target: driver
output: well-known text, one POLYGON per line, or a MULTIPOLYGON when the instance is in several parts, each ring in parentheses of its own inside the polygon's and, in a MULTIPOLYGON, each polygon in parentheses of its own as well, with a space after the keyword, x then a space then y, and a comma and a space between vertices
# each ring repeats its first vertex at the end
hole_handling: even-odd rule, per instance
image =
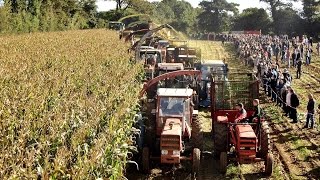
POLYGON ((182 113, 183 109, 183 104, 180 102, 179 102, 172 107, 172 112, 177 113, 180 115, 182 113))
POLYGON ((159 110, 159 115, 162 116, 163 114, 162 109, 163 109, 167 108, 168 104, 169 103, 165 100, 161 99, 161 104, 159 110))
POLYGON ((241 103, 240 103, 236 105, 236 110, 237 108, 238 112, 235 118, 236 118, 235 121, 235 123, 238 123, 245 119, 247 117, 247 113, 245 109, 244 110, 244 105, 241 103))
POLYGON ((254 110, 255 110, 253 115, 250 117, 249 118, 249 123, 255 122, 254 121, 254 119, 257 119, 258 121, 258 123, 260 123, 261 113, 261 111, 259 99, 254 99, 253 102, 254 110))

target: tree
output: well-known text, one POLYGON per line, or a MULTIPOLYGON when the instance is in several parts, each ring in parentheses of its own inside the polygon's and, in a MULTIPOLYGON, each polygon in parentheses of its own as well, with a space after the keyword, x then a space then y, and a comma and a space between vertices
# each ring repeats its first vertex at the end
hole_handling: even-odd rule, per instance
POLYGON ((197 25, 196 22, 196 18, 198 14, 196 10, 191 5, 191 4, 185 1, 171 0, 162 0, 164 1, 154 3, 154 7, 153 16, 151 16, 157 20, 155 21, 157 21, 163 24, 163 23, 167 23, 171 25, 177 30, 187 33, 188 33, 194 30, 197 25))
POLYGON ((263 30, 261 31, 268 34, 271 22, 271 21, 266 11, 262 8, 258 9, 259 8, 250 8, 243 10, 243 11, 236 19, 235 17, 234 26, 233 30, 263 30))
POLYGON ((134 11, 138 13, 147 14, 151 15, 153 13, 154 5, 151 3, 145 0, 131 0, 130 4, 130 8, 134 10, 134 11))
POLYGON ((200 6, 203 10, 203 12, 199 14, 198 18, 199 24, 199 28, 204 31, 213 32, 220 32, 228 30, 230 30, 231 22, 231 14, 235 15, 239 13, 237 8, 238 4, 233 3, 229 3, 225 0, 215 0, 207 1, 205 0, 199 3, 200 6))
POLYGON ((112 1, 116 2, 116 11, 122 11, 126 10, 129 6, 131 2, 131 0, 104 0, 107 1, 112 1))
POLYGON ((264 2, 268 4, 269 4, 271 13, 271 16, 273 20, 272 28, 273 26, 275 32, 276 31, 280 31, 276 29, 278 27, 274 25, 277 24, 278 24, 280 23, 276 21, 280 19, 275 16, 279 15, 277 14, 277 10, 281 9, 279 8, 284 8, 293 4, 290 4, 290 2, 295 2, 299 0, 287 0, 287 3, 286 3, 282 0, 261 0, 259 1, 264 2))
POLYGON ((308 32, 308 34, 313 36, 317 35, 317 29, 319 33, 320 25, 320 1, 318 0, 303 0, 303 17, 305 18, 306 22, 306 32, 308 32))
POLYGON ((159 21, 164 24, 164 23, 168 23, 172 22, 175 17, 175 15, 172 9, 172 7, 162 1, 163 2, 154 2, 154 4, 153 17, 157 19, 159 21))
POLYGON ((274 20, 275 18, 274 25, 274 32, 277 34, 299 35, 300 35, 305 32, 304 31, 303 20, 299 15, 298 12, 294 10, 290 7, 283 7, 285 8, 281 8, 275 12, 275 15, 274 20))

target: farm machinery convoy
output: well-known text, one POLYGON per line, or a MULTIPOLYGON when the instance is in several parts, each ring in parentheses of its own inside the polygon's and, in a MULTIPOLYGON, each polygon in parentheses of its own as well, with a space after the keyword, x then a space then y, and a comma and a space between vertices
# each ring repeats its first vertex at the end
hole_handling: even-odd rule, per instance
POLYGON ((153 161, 157 160, 162 164, 169 164, 174 165, 179 164, 185 160, 192 162, 192 172, 196 173, 200 170, 201 153, 203 138, 198 117, 198 106, 210 108, 212 121, 212 134, 214 145, 213 154, 219 159, 221 172, 225 173, 229 162, 233 161, 242 164, 248 164, 264 160, 266 174, 271 176, 273 167, 273 157, 271 151, 269 128, 265 118, 255 118, 252 123, 240 122, 234 122, 237 111, 232 107, 239 103, 244 103, 249 116, 254 114, 252 101, 259 98, 259 83, 251 73, 237 73, 230 72, 227 64, 221 60, 207 60, 200 62, 196 48, 191 48, 186 45, 174 46, 164 39, 152 37, 157 31, 171 26, 164 25, 148 31, 134 46, 136 62, 143 62, 146 76, 141 94, 141 111, 143 122, 140 126, 141 133, 139 137, 140 163, 144 172, 149 173, 153 161))

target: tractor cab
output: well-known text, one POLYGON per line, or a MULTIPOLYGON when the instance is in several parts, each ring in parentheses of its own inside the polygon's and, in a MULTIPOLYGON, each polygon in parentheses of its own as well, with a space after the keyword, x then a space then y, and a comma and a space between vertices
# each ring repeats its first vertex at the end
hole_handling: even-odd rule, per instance
POLYGON ((125 28, 125 24, 121 22, 110 21, 108 24, 108 28, 112 30, 119 31, 120 32, 124 30, 125 28))
POLYGON ((228 81, 228 75, 227 77, 228 71, 228 65, 226 64, 221 60, 203 60, 203 62, 200 67, 202 76, 201 78, 200 91, 200 106, 205 107, 210 107, 210 98, 211 78, 212 78, 217 81, 221 81, 226 82, 228 81))
POLYGON ((168 45, 169 47, 169 42, 166 40, 159 40, 157 43, 157 49, 161 50, 162 56, 162 57, 166 57, 167 49, 168 45))
POLYGON ((195 61, 197 58, 197 56, 195 55, 178 55, 178 59, 177 62, 180 62, 184 64, 185 69, 195 69, 195 61))
POLYGON ((167 46, 166 53, 166 62, 170 62, 172 58, 173 60, 175 57, 175 47, 169 46, 168 48, 167 46))
POLYGON ((181 63, 183 63, 185 68, 188 69, 194 69, 195 65, 195 61, 198 59, 197 55, 196 50, 197 49, 185 46, 179 46, 181 47, 176 47, 174 53, 175 61, 181 63))
MULTIPOLYGON (((150 160, 159 160, 163 164, 179 164, 184 160, 188 160, 192 162, 192 172, 195 173, 199 171, 200 163, 200 148, 202 148, 202 135, 200 126, 200 122, 198 118, 198 111, 193 109, 196 107, 197 95, 193 93, 193 89, 187 88, 176 88, 169 86, 166 88, 159 87, 159 83, 182 76, 190 76, 200 80, 200 71, 192 70, 175 70, 158 76, 144 84, 144 86, 140 93, 140 98, 146 93, 147 97, 142 104, 144 117, 145 131, 142 136, 145 140, 145 146, 142 150, 142 167, 143 171, 149 173, 150 171, 150 160), (154 91, 154 96, 148 96, 148 94, 153 94, 154 91)), ((159 63, 160 68, 164 67, 165 63, 159 63)), ((176 64, 176 66, 180 68, 184 66, 176 64)))
MULTIPOLYGON (((157 72, 158 70, 158 75, 162 75, 167 73, 182 70, 184 70, 183 64, 181 63, 159 63, 158 65, 157 72)), ((165 88, 169 87, 178 88, 184 88, 186 87, 184 83, 185 81, 184 76, 179 76, 172 79, 168 79, 159 83, 159 87, 163 87, 165 88)))
POLYGON ((141 49, 140 50, 140 56, 142 60, 145 60, 145 64, 148 65, 152 65, 156 66, 155 65, 162 62, 162 58, 161 51, 157 49, 152 49, 150 46, 149 48, 141 49))
POLYGON ((193 114, 194 113, 192 108, 191 101, 193 93, 193 89, 167 88, 159 88, 157 92, 156 129, 157 134, 160 138, 161 162, 164 163, 175 164, 180 163, 180 152, 182 152, 184 148, 182 142, 184 137, 191 138, 191 126, 193 114))
POLYGON ((157 64, 162 62, 162 59, 161 50, 148 48, 145 48, 140 50, 140 56, 142 60, 144 60, 145 69, 146 77, 147 80, 153 79, 155 74, 155 68, 157 65, 157 64))

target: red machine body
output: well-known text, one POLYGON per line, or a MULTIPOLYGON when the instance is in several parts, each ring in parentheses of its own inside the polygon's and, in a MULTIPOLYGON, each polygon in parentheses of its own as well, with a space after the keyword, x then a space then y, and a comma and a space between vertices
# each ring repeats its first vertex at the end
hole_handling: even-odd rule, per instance
POLYGON ((241 164, 247 164, 259 161, 265 161, 265 171, 268 175, 272 175, 273 158, 270 149, 270 141, 269 128, 263 117, 253 119, 253 123, 235 122, 238 111, 233 108, 237 103, 243 103, 247 113, 247 117, 251 117, 255 112, 252 104, 253 100, 259 98, 259 81, 254 78, 256 77, 245 76, 234 74, 235 77, 231 77, 230 80, 218 81, 214 79, 211 80, 211 106, 212 128, 214 139, 214 152, 216 156, 220 156, 220 165, 222 169, 222 172, 226 172, 226 168, 229 160, 233 160, 241 164))

